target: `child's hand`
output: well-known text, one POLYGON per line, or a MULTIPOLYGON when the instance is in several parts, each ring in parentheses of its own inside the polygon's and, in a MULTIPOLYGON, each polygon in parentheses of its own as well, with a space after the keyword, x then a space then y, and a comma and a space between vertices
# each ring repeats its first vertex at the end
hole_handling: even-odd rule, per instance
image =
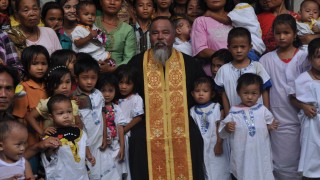
POLYGON ((302 106, 302 110, 303 108, 304 113, 307 117, 312 118, 317 115, 317 110, 313 105, 305 104, 303 102, 302 106))
POLYGON ((267 125, 269 131, 274 130, 276 130, 277 129, 279 125, 279 121, 278 121, 274 119, 272 123, 269 125, 267 125))
POLYGON ((119 161, 123 161, 124 159, 125 151, 124 153, 124 148, 120 148, 118 153, 117 157, 119 161))
POLYGON ((214 152, 216 156, 219 156, 223 154, 223 148, 222 143, 219 143, 217 142, 214 147, 214 152))
POLYGON ((95 157, 90 154, 90 155, 87 156, 87 160, 90 162, 92 166, 94 166, 96 162, 95 157))
POLYGON ((51 135, 56 133, 56 128, 52 127, 49 127, 45 129, 43 133, 43 137, 45 135, 51 135))
POLYGON ((102 151, 104 151, 107 147, 108 143, 107 145, 107 141, 103 141, 102 144, 99 149, 102 151))
POLYGON ((228 122, 226 125, 226 131, 230 133, 234 132, 235 130, 235 128, 236 122, 232 121, 233 122, 228 122))
POLYGON ((79 106, 79 97, 75 96, 73 96, 72 95, 71 100, 75 100, 77 105, 79 106))
POLYGON ((90 33, 93 38, 95 38, 98 34, 97 30, 90 30, 90 33))
POLYGON ((3 180, 17 180, 23 176, 22 174, 17 174, 9 178, 3 180))
POLYGON ((315 33, 319 33, 320 31, 319 27, 315 24, 314 26, 313 24, 312 31, 315 33))

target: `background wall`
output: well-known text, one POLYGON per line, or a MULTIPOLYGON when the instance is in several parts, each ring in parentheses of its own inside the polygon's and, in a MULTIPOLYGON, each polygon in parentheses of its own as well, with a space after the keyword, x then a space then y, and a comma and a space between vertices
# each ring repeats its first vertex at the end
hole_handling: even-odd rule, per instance
POLYGON ((291 0, 293 1, 294 9, 295 12, 298 12, 300 8, 300 3, 304 0, 291 0))

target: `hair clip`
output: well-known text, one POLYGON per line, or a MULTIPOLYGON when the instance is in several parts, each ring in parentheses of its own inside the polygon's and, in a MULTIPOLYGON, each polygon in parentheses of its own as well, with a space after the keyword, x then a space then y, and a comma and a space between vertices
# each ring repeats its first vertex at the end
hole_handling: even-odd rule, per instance
POLYGON ((49 77, 52 72, 60 68, 64 68, 69 69, 65 66, 57 66, 53 68, 49 71, 47 76, 49 77))

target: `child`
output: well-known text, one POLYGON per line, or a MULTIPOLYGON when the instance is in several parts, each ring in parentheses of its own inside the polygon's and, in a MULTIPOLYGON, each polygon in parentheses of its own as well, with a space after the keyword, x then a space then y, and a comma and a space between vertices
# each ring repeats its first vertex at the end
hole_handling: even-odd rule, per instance
MULTIPOLYGON (((263 103, 266 107, 269 107, 268 103, 269 103, 267 87, 268 89, 271 85, 270 78, 268 74, 260 63, 255 61, 251 61, 248 57, 248 54, 252 46, 251 43, 251 37, 250 33, 247 29, 240 27, 232 29, 229 33, 228 38, 228 48, 234 59, 229 63, 222 66, 217 73, 214 80, 220 91, 222 91, 222 99, 224 110, 227 115, 231 106, 239 104, 241 101, 235 89, 237 80, 242 74, 247 73, 254 73, 260 75, 263 79, 263 89, 262 93, 263 103)), ((259 98, 259 103, 262 103, 262 99, 259 98)))
POLYGON ((91 1, 80 1, 77 7, 77 18, 79 23, 76 27, 71 34, 72 34, 73 44, 73 50, 76 52, 84 52, 89 54, 98 61, 103 61, 108 60, 109 65, 115 68, 115 62, 109 58, 112 56, 106 51, 104 46, 106 42, 106 35, 99 29, 94 25, 96 15, 96 9, 95 4, 91 1))
POLYGON ((210 59, 211 59, 211 67, 212 79, 214 79, 218 71, 223 65, 228 63, 232 61, 233 59, 232 55, 228 49, 220 49, 213 54, 210 59))
MULTIPOLYGON (((43 5, 41 13, 41 19, 45 26, 46 27, 52 28, 57 34, 59 37, 59 31, 62 27, 63 21, 63 17, 64 15, 62 7, 56 2, 48 2, 43 5)), ((60 40, 60 37, 59 38, 60 40)))
POLYGON ((48 112, 50 116, 53 120, 55 132, 47 132, 47 136, 44 138, 51 137, 58 137, 62 145, 57 149, 48 149, 44 151, 41 155, 42 161, 45 169, 46 175, 46 179, 64 179, 77 180, 79 179, 84 180, 89 179, 88 174, 86 168, 85 161, 86 157, 92 166, 96 165, 95 164, 95 158, 91 154, 89 148, 86 147, 87 142, 87 135, 82 130, 77 127, 73 127, 73 109, 71 101, 68 97, 62 94, 56 94, 50 98, 47 104, 48 112))
MULTIPOLYGON (((223 65, 228 63, 232 61, 233 59, 232 55, 228 49, 221 49, 217 51, 211 56, 211 67, 212 79, 214 79, 218 71, 223 65)), ((223 104, 222 99, 222 92, 217 92, 213 99, 213 102, 216 102, 220 104, 221 105, 223 104)), ((213 80, 214 87, 218 87, 214 81, 213 80)))
POLYGON ((300 11, 299 13, 301 17, 300 21, 297 21, 298 35, 301 36, 311 34, 320 33, 320 22, 318 22, 320 10, 320 6, 316 1, 312 0, 304 0, 300 5, 300 11))
POLYGON ((151 47, 150 39, 149 34, 149 26, 151 22, 151 18, 152 14, 154 11, 154 5, 152 0, 133 0, 133 3, 137 21, 134 27, 135 32, 137 41, 137 45, 136 54, 138 54, 145 51, 151 47))
POLYGON ((1 30, 7 30, 11 28, 9 13, 9 0, 2 0, 0 6, 0 20, 1 30))
POLYGON ((202 135, 204 142, 204 159, 207 179, 212 180, 216 179, 223 180, 230 180, 231 178, 229 171, 228 152, 226 141, 222 140, 217 133, 219 122, 222 118, 221 108, 219 103, 213 103, 211 100, 214 95, 214 90, 212 82, 209 78, 204 77, 200 78, 194 82, 194 88, 192 92, 192 95, 198 105, 192 107, 190 111, 190 115, 194 120, 198 127, 202 135))
POLYGON ((296 99, 289 94, 294 94, 294 80, 303 72, 309 68, 308 62, 306 60, 307 53, 296 46, 298 38, 297 35, 296 20, 290 15, 286 14, 282 14, 277 16, 273 24, 273 30, 275 39, 278 44, 278 49, 268 53, 261 57, 260 61, 270 76, 273 85, 270 89, 270 109, 275 117, 281 125, 278 130, 270 133, 273 154, 274 166, 274 174, 276 179, 289 179, 296 180, 301 179, 301 175, 297 171, 299 162, 300 150, 300 122, 297 115, 298 111, 291 103, 290 100, 294 101, 296 99))
MULTIPOLYGON (((62 94, 66 96, 70 96, 71 86, 71 74, 67 67, 63 66, 57 66, 48 71, 46 79, 46 91, 49 98, 45 99, 41 99, 36 108, 31 110, 31 112, 26 116, 26 120, 37 133, 42 137, 49 132, 54 133, 55 130, 52 128, 53 124, 52 120, 49 116, 47 105, 48 101, 49 101, 50 97, 56 94, 62 94), (39 126, 39 122, 38 120, 41 116, 44 120, 44 126, 42 127, 39 126)), ((78 113, 78 107, 75 101, 72 99, 73 115, 73 124, 77 125, 81 130, 83 126, 78 113)))
MULTIPOLYGON (((71 80, 72 84, 71 91, 72 93, 76 88, 77 86, 75 80, 74 69, 74 65, 76 61, 76 57, 77 55, 73 50, 67 49, 60 49, 62 50, 58 50, 53 53, 52 52, 51 58, 50 56, 51 62, 50 67, 62 66, 66 66, 69 70, 71 73, 71 80)), ((79 53, 80 57, 83 53, 79 53)))
POLYGON ((130 173, 129 162, 129 155, 128 157, 130 131, 135 125, 141 121, 142 117, 141 117, 144 113, 143 105, 143 101, 139 94, 136 93, 136 89, 135 85, 138 84, 136 77, 137 77, 136 73, 137 73, 135 68, 128 65, 121 65, 117 70, 117 77, 119 81, 120 98, 118 103, 124 115, 124 117, 126 121, 126 123, 124 127, 125 139, 125 161, 128 172, 128 174, 127 179, 131 179, 130 173))
POLYGON ((115 168, 109 173, 114 175, 107 177, 110 179, 120 179, 127 174, 127 171, 125 163, 123 163, 124 155, 125 151, 124 146, 124 134, 123 127, 126 123, 125 118, 124 120, 123 114, 120 108, 117 104, 114 104, 115 98, 118 94, 118 81, 115 75, 111 74, 104 74, 99 77, 97 87, 103 95, 105 100, 105 105, 106 123, 108 136, 110 140, 110 144, 106 151, 111 155, 111 159, 104 164, 110 164, 115 168))
POLYGON ((171 6, 173 3, 173 1, 171 0, 155 0, 155 13, 154 13, 152 18, 155 18, 159 16, 165 16, 170 18, 173 14, 171 13, 173 13, 171 7, 171 6))
POLYGON ((174 48, 181 52, 186 54, 190 56, 192 56, 192 49, 190 41, 191 25, 187 18, 182 16, 179 16, 173 19, 174 24, 176 33, 175 41, 173 45, 174 48))
POLYGON ((0 179, 34 179, 31 168, 29 163, 23 156, 28 136, 27 128, 21 123, 17 121, 4 120, 0 122, 0 179))
POLYGON ((240 180, 274 180, 270 140, 268 130, 272 130, 277 129, 278 124, 274 119, 272 113, 264 106, 257 101, 261 95, 263 88, 263 81, 260 76, 252 73, 245 73, 238 80, 238 84, 236 88, 237 92, 241 99, 241 103, 231 107, 229 114, 225 119, 220 122, 219 134, 223 139, 229 137, 231 150, 230 163, 231 172, 234 177, 240 180))
POLYGON ((243 27, 249 30, 251 34, 252 43, 253 47, 248 54, 248 55, 251 60, 258 61, 261 55, 265 52, 266 48, 264 43, 262 39, 262 34, 259 22, 255 13, 254 8, 250 5, 255 1, 249 0, 234 0, 235 5, 236 5, 234 9, 228 13, 228 16, 217 16, 216 14, 212 14, 212 15, 207 13, 204 15, 209 16, 213 16, 213 18, 224 24, 231 24, 231 22, 234 27, 243 27))
POLYGON ((96 162, 95 166, 88 165, 91 173, 89 177, 91 179, 108 179, 109 173, 112 167, 102 164, 110 160, 109 154, 105 151, 104 151, 107 147, 107 132, 105 122, 105 115, 104 111, 105 107, 104 97, 100 91, 94 88, 96 84, 98 78, 99 70, 99 65, 97 61, 87 54, 85 58, 81 58, 77 59, 75 65, 74 70, 78 87, 73 93, 74 98, 78 101, 79 111, 82 122, 83 120, 84 128, 88 137, 87 145, 89 148, 93 156, 96 157, 96 162))
POLYGON ((312 66, 311 69, 301 74, 295 81, 295 93, 296 97, 301 103, 300 109, 302 109, 298 115, 301 123, 301 151, 300 158, 299 167, 298 171, 301 172, 306 179, 320 179, 320 171, 319 164, 320 154, 318 150, 320 148, 319 143, 319 136, 320 128, 319 119, 320 121, 319 107, 320 99, 318 95, 320 91, 320 86, 319 82, 320 78, 319 57, 320 39, 318 38, 310 41, 308 48, 309 60, 312 66))

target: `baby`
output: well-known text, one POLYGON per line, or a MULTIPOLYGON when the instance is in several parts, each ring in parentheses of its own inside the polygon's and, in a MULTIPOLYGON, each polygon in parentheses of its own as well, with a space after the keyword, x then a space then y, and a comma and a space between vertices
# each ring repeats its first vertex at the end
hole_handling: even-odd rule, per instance
POLYGON ((319 17, 319 14, 320 6, 316 1, 312 0, 305 0, 301 3, 300 8, 300 12, 301 17, 300 21, 297 22, 298 33, 296 33, 300 36, 311 34, 313 34, 320 33, 320 21, 318 21, 319 17))

